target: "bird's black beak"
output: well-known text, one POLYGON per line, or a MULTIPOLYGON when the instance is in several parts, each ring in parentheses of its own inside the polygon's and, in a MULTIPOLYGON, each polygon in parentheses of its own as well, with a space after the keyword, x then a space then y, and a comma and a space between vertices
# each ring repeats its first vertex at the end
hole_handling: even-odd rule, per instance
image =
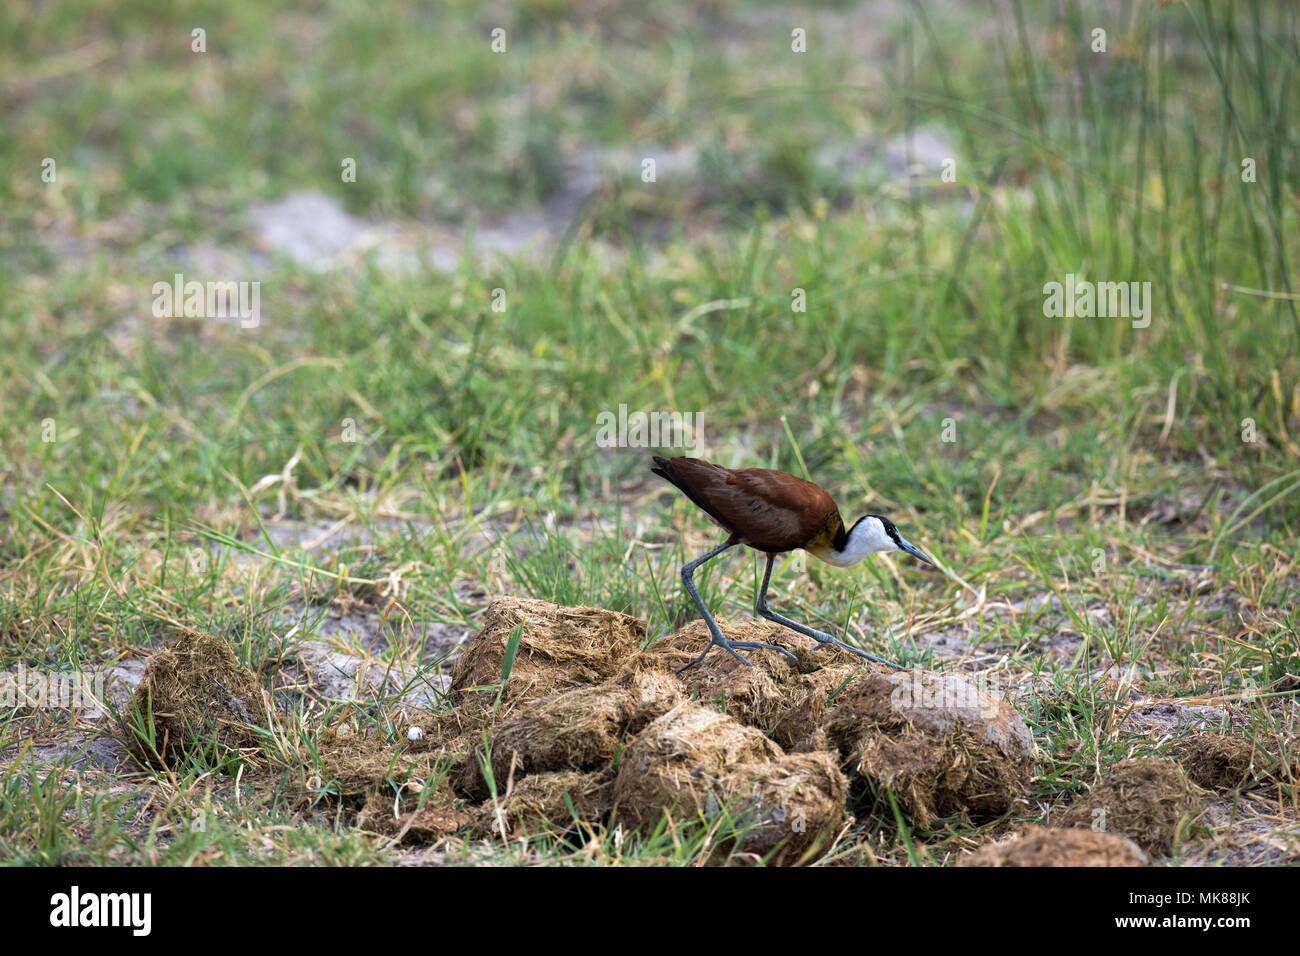
POLYGON ((936 563, 918 548, 899 536, 899 543, 902 550, 912 555, 922 561, 933 566, 936 563))

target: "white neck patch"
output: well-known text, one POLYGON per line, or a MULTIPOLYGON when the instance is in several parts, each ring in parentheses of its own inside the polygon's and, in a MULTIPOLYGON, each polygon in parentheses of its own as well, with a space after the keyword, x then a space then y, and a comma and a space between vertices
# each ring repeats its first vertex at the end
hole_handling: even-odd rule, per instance
POLYGON ((889 536, 882 521, 877 517, 869 516, 857 523, 849 535, 843 551, 828 550, 824 555, 817 555, 833 566, 844 567, 856 564, 871 554, 884 551, 896 551, 900 549, 889 536))

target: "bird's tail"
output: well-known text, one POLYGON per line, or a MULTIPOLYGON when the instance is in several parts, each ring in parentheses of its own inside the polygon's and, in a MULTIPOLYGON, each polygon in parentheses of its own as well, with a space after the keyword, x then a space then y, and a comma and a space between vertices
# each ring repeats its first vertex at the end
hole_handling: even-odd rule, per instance
MULTIPOLYGON (((684 479, 675 469, 671 461, 655 454, 651 471, 668 481, 723 528, 729 528, 726 522, 708 502, 692 488, 690 482, 684 479)), ((694 463, 693 459, 686 460, 694 463)))
POLYGON ((652 458, 653 463, 651 469, 652 473, 660 476, 677 486, 678 483, 673 473, 671 463, 665 458, 655 454, 652 458))

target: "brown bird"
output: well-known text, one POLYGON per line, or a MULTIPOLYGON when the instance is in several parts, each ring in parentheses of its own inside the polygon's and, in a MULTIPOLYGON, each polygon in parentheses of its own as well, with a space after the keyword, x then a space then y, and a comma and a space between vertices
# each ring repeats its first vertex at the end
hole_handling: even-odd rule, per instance
POLYGON ((737 650, 771 649, 798 661, 786 648, 758 642, 728 641, 706 607, 692 581, 693 572, 704 563, 740 543, 767 555, 766 567, 757 597, 755 613, 824 644, 841 647, 862 657, 900 669, 898 665, 850 646, 830 635, 777 614, 767 606, 766 595, 776 555, 802 548, 827 563, 840 567, 852 566, 873 552, 904 551, 931 565, 935 562, 901 536, 893 523, 881 515, 866 515, 847 530, 833 497, 817 484, 774 469, 730 469, 696 458, 654 456, 651 470, 677 487, 730 537, 723 544, 682 567, 682 580, 711 632, 711 641, 702 654, 680 669, 685 670, 701 662, 715 644, 749 665, 737 650))

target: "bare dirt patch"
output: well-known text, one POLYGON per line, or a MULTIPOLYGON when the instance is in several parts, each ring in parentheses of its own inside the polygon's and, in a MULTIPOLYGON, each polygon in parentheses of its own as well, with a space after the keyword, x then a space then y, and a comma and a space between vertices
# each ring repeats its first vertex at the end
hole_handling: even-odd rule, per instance
POLYGON ((1199 864, 1224 864, 1236 866, 1293 865, 1300 860, 1300 807, 1294 795, 1269 791, 1232 791, 1207 805, 1204 818, 1211 831, 1208 839, 1188 848, 1187 862, 1199 864))

